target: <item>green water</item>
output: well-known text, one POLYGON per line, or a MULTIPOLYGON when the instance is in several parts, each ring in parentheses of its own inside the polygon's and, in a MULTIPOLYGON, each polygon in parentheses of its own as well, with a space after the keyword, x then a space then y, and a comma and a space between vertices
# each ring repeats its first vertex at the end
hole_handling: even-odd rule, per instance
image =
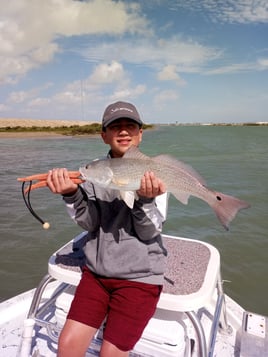
MULTIPOLYGON (((165 233, 198 239, 211 243, 219 249, 221 256, 223 279, 227 281, 223 286, 226 292, 246 309, 268 315, 268 236, 268 127, 173 126, 175 127, 160 127, 156 130, 145 131, 140 149, 150 156, 164 153, 168 153, 193 166, 206 180, 209 187, 238 197, 249 202, 252 208, 240 212, 231 225, 229 233, 224 230, 207 204, 195 198, 191 198, 187 207, 170 197, 168 216, 164 229, 165 233)), ((1 166, 0 179, 1 200, 0 211, 0 277, 1 281, 0 298, 2 300, 34 287, 46 272, 48 258, 54 251, 82 230, 71 221, 66 212, 61 196, 53 195, 46 189, 34 191, 31 197, 33 207, 43 219, 50 222, 51 228, 45 231, 26 209, 21 194, 21 187, 15 178, 34 173, 44 172, 53 167, 64 167, 75 170, 97 156, 105 155, 108 149, 99 138, 80 138, 44 139, 0 139, 0 162, 1 166)))

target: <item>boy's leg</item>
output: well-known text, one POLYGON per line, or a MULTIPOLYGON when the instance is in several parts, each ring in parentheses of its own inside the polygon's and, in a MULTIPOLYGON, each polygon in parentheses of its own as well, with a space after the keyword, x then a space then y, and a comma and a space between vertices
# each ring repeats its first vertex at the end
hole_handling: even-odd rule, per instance
MULTIPOLYGON (((116 346, 119 351, 128 353, 135 345, 141 336, 145 327, 155 311, 157 303, 159 299, 162 288, 161 286, 124 280, 110 279, 107 285, 110 283, 115 287, 110 297, 109 305, 109 309, 103 335, 104 343, 109 342, 112 346, 116 346)), ((113 356, 127 356, 128 354, 116 354, 113 356)), ((102 357, 106 357, 103 353, 102 357)), ((107 349, 109 346, 107 343, 107 349)))
POLYGON ((127 357, 129 356, 129 352, 127 351, 123 351, 117 348, 116 346, 109 342, 105 340, 103 340, 103 341, 100 353, 100 357, 127 357))
POLYGON ((58 349, 58 357, 84 357, 87 349, 97 329, 86 325, 82 323, 73 320, 67 319, 59 338, 58 349))
POLYGON ((58 357, 84 357, 87 349, 97 329, 99 328, 107 313, 109 299, 109 295, 93 274, 91 274, 87 268, 84 268, 81 280, 77 288, 64 326, 59 338, 58 357))

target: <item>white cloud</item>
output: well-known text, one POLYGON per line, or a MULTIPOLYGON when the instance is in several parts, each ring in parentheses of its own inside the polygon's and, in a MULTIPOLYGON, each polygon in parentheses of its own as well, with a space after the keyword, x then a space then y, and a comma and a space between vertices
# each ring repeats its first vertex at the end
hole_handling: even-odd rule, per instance
POLYGON ((160 81, 174 81, 178 84, 181 85, 185 85, 186 83, 180 76, 175 65, 167 65, 159 72, 157 76, 160 81))
MULTIPOLYGON (((222 0, 219 10, 214 11, 220 19, 227 22, 236 23, 268 23, 268 5, 266 0, 234 0, 227 2, 222 0)), ((211 3, 211 0, 206 2, 211 3)))
POLYGON ((142 84, 139 84, 135 86, 131 86, 128 74, 124 69, 123 65, 113 60, 110 64, 106 63, 103 63, 95 67, 92 74, 89 77, 82 81, 74 81, 68 84, 64 90, 60 93, 57 93, 54 97, 54 101, 63 103, 65 101, 67 106, 69 103, 82 105, 80 104, 83 99, 85 106, 90 103, 103 102, 105 97, 102 90, 107 91, 107 87, 108 85, 110 94, 106 97, 107 101, 113 101, 125 99, 132 99, 138 97, 146 92, 146 86, 142 84))
POLYGON ((92 43, 88 49, 81 51, 86 60, 94 62, 97 61, 104 61, 109 62, 115 60, 120 62, 146 66, 160 69, 164 65, 176 65, 179 72, 197 72, 200 68, 203 65, 209 61, 213 61, 221 56, 221 51, 215 48, 206 47, 196 42, 190 41, 184 41, 178 37, 173 37, 166 40, 163 39, 157 40, 150 38, 139 39, 131 41, 131 47, 128 40, 116 41, 111 41, 104 43, 92 43))
POLYGON ((124 71, 123 65, 116 61, 112 61, 110 65, 105 63, 98 65, 95 69, 93 73, 89 78, 89 83, 98 84, 108 84, 117 81, 124 80, 124 79, 126 75, 124 71))
POLYGON ((37 61, 33 58, 31 53, 15 56, 2 56, 0 53, 0 59, 1 63, 0 70, 0 83, 5 84, 13 84, 17 82, 19 78, 26 74, 28 71, 37 67, 41 64, 41 62, 37 63, 37 61))
POLYGON ((172 65, 166 65, 158 74, 158 79, 161 80, 165 81, 166 80, 177 80, 179 76, 178 75, 176 71, 176 66, 172 65))
POLYGON ((146 92, 146 86, 144 85, 137 85, 136 87, 132 88, 125 88, 121 90, 117 90, 110 96, 110 100, 112 101, 123 100, 128 100, 126 99, 132 100, 137 97, 138 97, 146 92))
MULTIPOLYGON (((87 98, 87 101, 102 95, 101 94, 101 91, 109 87, 113 93, 122 93, 123 96, 124 91, 129 91, 125 88, 128 88, 130 82, 128 74, 124 69, 123 65, 115 61, 110 62, 112 63, 103 63, 96 66, 93 70, 92 74, 88 77, 82 80, 73 81, 67 85, 63 92, 69 93, 73 93, 77 96, 82 96, 87 98)), ((58 94, 57 97, 61 97, 62 95, 58 94)), ((114 95, 117 96, 117 94, 114 95)))
POLYGON ((193 11, 205 12, 206 16, 209 16, 212 21, 216 22, 216 21, 232 23, 268 23, 268 5, 267 0, 222 0, 202 0, 204 1, 196 0, 177 0, 175 4, 172 0, 168 0, 168 3, 172 4, 172 9, 177 10, 181 7, 186 8, 193 11))
POLYGON ((0 113, 9 111, 11 109, 5 104, 0 103, 0 113))
POLYGON ((22 76, 32 69, 51 61, 55 55, 60 50, 58 42, 59 38, 82 35, 99 34, 117 35, 127 33, 141 33, 147 31, 147 23, 145 18, 141 15, 139 6, 132 3, 124 3, 123 1, 101 0, 86 1, 64 0, 21 0, 7 2, 1 7, 0 26, 0 59, 1 63, 0 78, 0 82, 7 83, 11 83, 15 82, 22 76))
POLYGON ((267 70, 268 68, 268 59, 262 58, 263 59, 259 59, 255 62, 237 63, 235 63, 224 66, 218 66, 217 68, 213 68, 203 72, 203 74, 215 75, 219 74, 238 73, 256 71, 260 71, 267 70))
POLYGON ((59 93, 54 96, 54 100, 59 103, 64 104, 68 104, 68 106, 71 104, 80 104, 81 102, 81 95, 82 94, 69 91, 66 91, 59 93))
POLYGON ((23 91, 18 91, 16 92, 11 92, 8 99, 9 102, 16 104, 25 102, 26 100, 32 97, 32 96, 29 92, 23 91))
POLYGON ((176 91, 172 90, 165 90, 161 91, 155 95, 154 100, 155 107, 162 110, 164 106, 168 105, 169 102, 177 101, 179 99, 179 95, 176 91))
POLYGON ((57 34, 67 36, 90 34, 121 34, 127 32, 142 32, 146 30, 146 20, 143 18, 138 5, 133 3, 126 3, 122 1, 102 0, 85 1, 63 0, 56 2, 52 0, 44 2, 39 0, 43 4, 48 2, 47 10, 50 21, 53 25, 54 30, 57 34), (54 7, 53 12, 50 11, 51 5, 54 7))
POLYGON ((268 69, 268 58, 262 58, 258 60, 258 63, 260 67, 260 69, 268 69))
POLYGON ((8 103, 17 104, 24 103, 30 99, 38 97, 42 91, 47 89, 51 87, 53 83, 47 82, 38 87, 33 88, 30 90, 26 91, 22 90, 18 91, 14 91, 10 92, 9 97, 8 95, 7 101, 8 103))
POLYGON ((216 68, 205 71, 204 74, 214 75, 221 74, 239 73, 243 72, 247 72, 253 69, 253 68, 252 64, 245 64, 242 63, 238 64, 233 64, 225 66, 220 66, 216 68))
POLYGON ((49 104, 50 104, 51 100, 48 98, 36 98, 32 100, 31 100, 28 105, 30 107, 38 107, 38 108, 46 106, 49 104))

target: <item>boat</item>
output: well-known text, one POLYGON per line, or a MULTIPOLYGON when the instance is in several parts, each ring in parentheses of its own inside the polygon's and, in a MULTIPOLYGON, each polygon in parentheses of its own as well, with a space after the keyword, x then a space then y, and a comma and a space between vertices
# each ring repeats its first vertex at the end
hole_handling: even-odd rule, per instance
MULTIPOLYGON (((163 238, 168 254, 165 273, 164 286, 154 315, 146 327, 141 338, 130 353, 130 357, 250 357, 256 356, 261 357, 268 356, 268 322, 267 317, 245 310, 229 296, 224 293, 221 275, 220 256, 219 251, 211 244, 197 240, 164 234, 163 238)), ((48 271, 36 288, 0 303, 0 355, 4 357, 55 357, 57 353, 57 345, 58 337, 64 322, 77 285, 81 276, 81 267, 84 263, 83 247, 86 240, 86 232, 82 232, 73 239, 51 255, 48 262, 48 271)), ((105 320, 87 350, 86 357, 99 355, 105 320)))

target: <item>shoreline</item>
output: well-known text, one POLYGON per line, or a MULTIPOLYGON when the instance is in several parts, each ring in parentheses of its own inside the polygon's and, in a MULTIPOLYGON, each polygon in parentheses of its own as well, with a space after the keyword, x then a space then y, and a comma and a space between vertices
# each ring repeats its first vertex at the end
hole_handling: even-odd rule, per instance
POLYGON ((85 137, 92 138, 99 138, 101 134, 95 133, 97 134, 70 135, 58 134, 60 133, 52 132, 0 132, 0 139, 12 139, 37 138, 41 138, 50 139, 48 138, 55 139, 64 139, 64 138, 68 139, 85 137))
POLYGON ((24 127, 33 127, 31 126, 38 127, 59 127, 64 126, 68 127, 76 125, 82 126, 84 125, 88 125, 98 122, 96 121, 79 121, 69 120, 71 121, 63 120, 48 120, 34 119, 30 119, 4 118, 0 118, 0 127, 4 128, 5 127, 19 127, 17 126, 24 127))
MULTIPOLYGON (((52 138, 61 138, 65 136, 57 133, 49 132, 8 132, 0 132, 0 138, 43 138, 41 137, 47 138, 51 137, 52 138)), ((66 137, 68 137, 67 135, 66 137)))
POLYGON ((98 136, 98 134, 78 134, 74 135, 62 134, 52 129, 56 128, 55 129, 63 127, 80 126, 91 125, 97 123, 93 121, 78 121, 56 120, 23 119, 9 118, 0 118, 0 128, 14 128, 14 131, 0 131, 0 139, 5 138, 11 139, 24 138, 44 138, 48 139, 67 138, 69 139, 75 136, 79 137, 83 136, 92 137, 98 136), (36 129, 32 131, 17 131, 16 129, 17 127, 28 128, 34 127, 36 129), (48 131, 41 129, 42 128, 46 127, 49 129, 48 131), (41 131, 38 131, 39 126, 41 131))
MULTIPOLYGON (((90 121, 79 121, 71 120, 73 121, 61 120, 50 120, 30 119, 4 118, 0 118, 0 128, 6 128, 8 127, 13 128, 20 127, 29 128, 33 127, 37 128, 40 127, 56 128, 63 127, 91 125, 98 122, 90 121)), ((14 128, 14 131, 0 131, 0 139, 27 139, 27 138, 31 139, 38 138, 53 139, 64 138, 69 139, 75 137, 73 135, 69 135, 61 134, 57 132, 41 130, 36 129, 33 131, 16 131, 14 128)), ((98 134, 88 134, 78 135, 74 135, 78 137, 84 136, 89 137, 98 137, 98 134)))

